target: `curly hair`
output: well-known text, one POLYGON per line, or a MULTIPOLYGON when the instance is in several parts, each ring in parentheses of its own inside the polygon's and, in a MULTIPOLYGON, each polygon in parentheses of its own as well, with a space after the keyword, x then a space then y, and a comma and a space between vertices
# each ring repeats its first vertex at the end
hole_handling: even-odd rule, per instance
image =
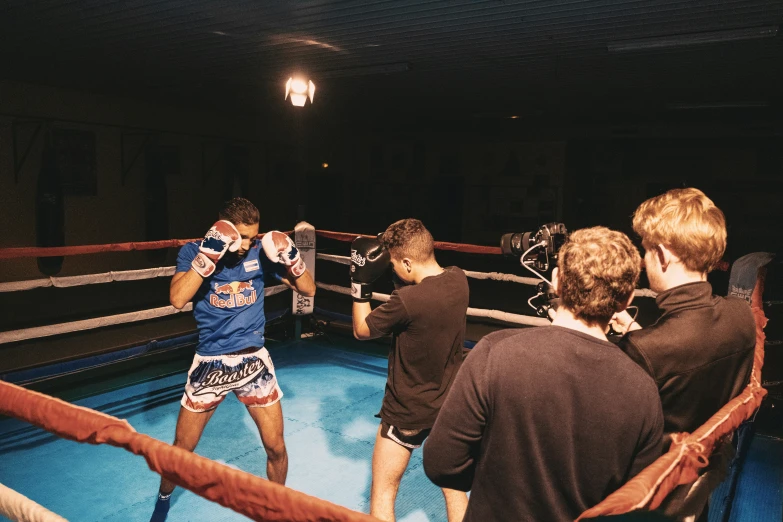
POLYGON ((419 219, 407 218, 398 221, 390 225, 378 238, 383 248, 387 249, 394 259, 402 259, 406 257, 419 262, 426 262, 434 257, 434 241, 431 234, 419 219))
POLYGON ((633 216, 633 229, 641 237, 645 248, 660 244, 664 245, 677 255, 688 269, 699 272, 709 272, 717 265, 725 252, 727 236, 725 217, 722 211, 700 190, 693 188, 671 190, 659 196, 647 200, 638 207, 633 216))
POLYGON ((559 252, 559 295, 563 305, 567 308, 579 319, 590 325, 606 324, 613 314, 624 309, 638 281, 641 267, 641 258, 637 249, 625 234, 602 227, 594 227, 578 230, 572 233, 559 252))
POLYGON ((260 219, 259 212, 256 206, 252 204, 249 200, 240 197, 236 197, 226 202, 218 214, 219 219, 229 221, 236 225, 254 225, 258 223, 260 219))

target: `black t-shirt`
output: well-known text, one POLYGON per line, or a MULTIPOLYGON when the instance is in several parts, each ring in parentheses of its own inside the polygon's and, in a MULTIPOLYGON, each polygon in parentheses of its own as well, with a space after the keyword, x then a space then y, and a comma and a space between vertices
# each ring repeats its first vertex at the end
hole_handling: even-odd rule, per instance
POLYGON ((467 279, 463 271, 456 267, 448 267, 439 275, 427 277, 418 284, 401 287, 393 292, 389 301, 377 308, 367 317, 366 322, 372 334, 378 336, 392 334, 392 343, 389 355, 387 383, 380 416, 387 423, 406 429, 424 429, 431 428, 461 363, 469 294, 467 279))
POLYGON ((472 491, 464 521, 516 520, 545 521, 572 521, 585 510, 597 504, 661 455, 663 423, 661 403, 653 380, 613 344, 558 325, 521 330, 503 330, 486 335, 465 359, 424 447, 424 469, 430 479, 439 487, 472 491))

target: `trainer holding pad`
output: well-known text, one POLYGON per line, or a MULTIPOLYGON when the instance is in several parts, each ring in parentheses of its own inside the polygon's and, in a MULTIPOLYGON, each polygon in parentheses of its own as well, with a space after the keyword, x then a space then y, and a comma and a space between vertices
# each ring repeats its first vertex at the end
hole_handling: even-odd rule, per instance
POLYGON ((350 271, 351 281, 351 294, 355 302, 369 302, 372 295, 372 285, 388 268, 391 262, 389 252, 383 248, 377 238, 363 237, 358 237, 352 242, 351 251, 351 267, 350 271))

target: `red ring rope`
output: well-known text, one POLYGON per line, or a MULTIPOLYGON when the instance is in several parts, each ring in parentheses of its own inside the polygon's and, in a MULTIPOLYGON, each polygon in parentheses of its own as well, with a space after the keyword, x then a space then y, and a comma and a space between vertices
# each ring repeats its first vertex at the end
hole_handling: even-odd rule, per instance
MULTIPOLYGON (((71 255, 79 255, 112 252, 150 250, 179 247, 187 243, 198 240, 201 238, 176 240, 178 239, 144 242, 116 243, 112 244, 53 247, 17 247, 0 249, 0 259, 40 257, 53 257, 71 255)), ((436 241, 434 245, 436 249, 464 253, 494 255, 502 255, 501 247, 494 247, 478 245, 436 241)), ((327 238, 342 241, 351 241, 359 236, 372 237, 367 235, 320 230, 316 230, 316 235, 327 238)), ((727 271, 731 265, 725 259, 716 266, 715 270, 727 271)), ((287 235, 293 231, 286 231, 287 235)), ((260 233, 259 238, 264 235, 260 233)))
MULTIPOLYGON (((435 248, 441 250, 448 250, 466 253, 488 254, 499 255, 503 254, 500 247, 492 247, 486 246, 436 241, 434 244, 435 248)), ((323 237, 343 241, 351 241, 357 237, 375 237, 359 234, 338 232, 321 230, 317 230, 315 235, 323 237)))

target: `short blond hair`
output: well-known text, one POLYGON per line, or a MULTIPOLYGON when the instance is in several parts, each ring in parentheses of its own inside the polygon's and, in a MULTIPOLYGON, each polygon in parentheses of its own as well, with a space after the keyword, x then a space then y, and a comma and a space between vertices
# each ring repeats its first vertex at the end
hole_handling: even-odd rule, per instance
POLYGON ((633 229, 641 238, 646 248, 661 244, 676 254, 688 269, 700 272, 709 272, 717 265, 725 252, 727 235, 725 217, 722 211, 701 191, 695 188, 672 189, 659 196, 647 200, 638 207, 633 216, 633 229))
POLYGON ((641 268, 641 258, 637 249, 625 234, 602 227, 594 227, 574 231, 560 250, 558 262, 559 272, 559 295, 563 305, 579 319, 590 325, 601 324, 605 325, 614 313, 621 311, 625 308, 637 284, 641 268))

